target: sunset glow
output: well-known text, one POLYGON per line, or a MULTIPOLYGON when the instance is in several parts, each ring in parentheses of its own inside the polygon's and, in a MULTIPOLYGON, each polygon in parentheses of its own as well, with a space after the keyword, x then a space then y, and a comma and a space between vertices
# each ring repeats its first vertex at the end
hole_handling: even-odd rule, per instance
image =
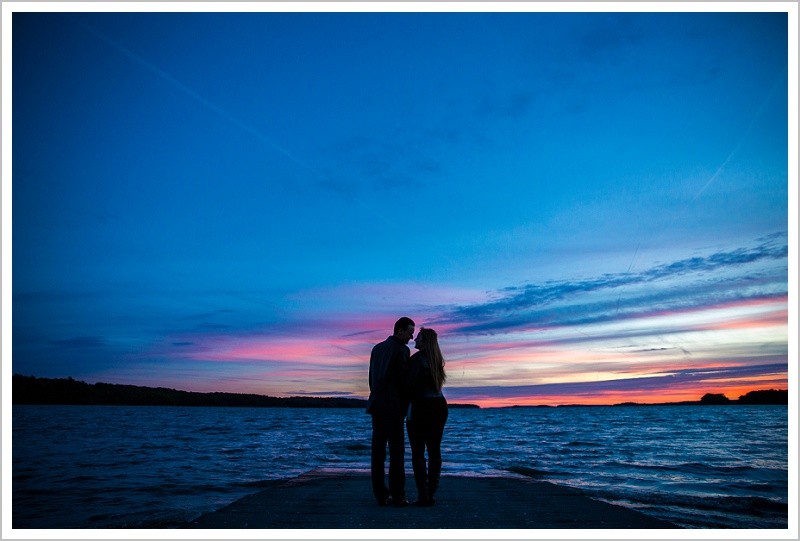
POLYGON ((788 110, 789 83, 794 79, 785 12, 726 13, 724 3, 703 11, 535 12, 286 13, 187 12, 40 12, 34 3, 2 22, 13 29, 13 85, 13 177, 3 174, 4 217, 13 216, 13 235, 4 227, 4 266, 13 260, 13 322, 5 317, 3 334, 14 340, 3 367, 7 374, 265 395, 367 397, 369 352, 403 315, 437 331, 446 360, 448 401, 483 406, 693 402, 710 392, 734 399, 756 389, 787 389, 797 362, 790 322, 796 310, 796 194, 795 120, 788 110))

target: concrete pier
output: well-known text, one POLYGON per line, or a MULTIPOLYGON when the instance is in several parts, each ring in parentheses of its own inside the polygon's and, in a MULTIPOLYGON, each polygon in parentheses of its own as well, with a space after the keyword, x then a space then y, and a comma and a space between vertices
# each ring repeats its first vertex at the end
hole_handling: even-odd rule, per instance
MULTIPOLYGON (((443 475, 434 507, 380 507, 374 500, 368 471, 316 469, 298 477, 279 482, 262 491, 245 497, 219 510, 202 516, 188 524, 184 528, 207 529, 508 529, 666 529, 678 527, 670 523, 627 508, 595 500, 582 495, 576 490, 546 482, 512 474, 495 477, 472 477, 443 475)), ((406 476, 407 499, 412 502, 417 498, 413 476, 406 476)))

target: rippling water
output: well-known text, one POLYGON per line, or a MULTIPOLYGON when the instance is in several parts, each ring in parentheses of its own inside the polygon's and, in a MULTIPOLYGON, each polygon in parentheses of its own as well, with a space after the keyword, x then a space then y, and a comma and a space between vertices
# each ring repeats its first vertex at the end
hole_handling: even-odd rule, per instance
MULTIPOLYGON (((369 468, 370 419, 361 409, 217 408, 80 406, 12 406, 13 503, 12 528, 172 528, 269 485, 271 480, 298 475, 317 467, 369 468)), ((511 470, 579 489, 589 496, 629 507, 688 528, 788 528, 788 410, 786 406, 620 406, 598 407, 451 409, 443 443, 444 474, 491 475, 511 470)), ((407 474, 411 476, 410 453, 407 449, 407 474)))

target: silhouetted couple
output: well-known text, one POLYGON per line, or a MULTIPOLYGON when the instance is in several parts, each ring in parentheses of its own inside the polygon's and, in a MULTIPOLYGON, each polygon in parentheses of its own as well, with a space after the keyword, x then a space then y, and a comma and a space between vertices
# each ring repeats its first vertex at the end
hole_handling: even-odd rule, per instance
POLYGON ((372 349, 369 373, 370 396, 367 405, 367 413, 371 414, 373 427, 371 459, 371 470, 373 491, 379 505, 406 506, 404 457, 405 445, 403 421, 407 416, 407 428, 412 454, 412 464, 419 499, 413 505, 428 506, 435 504, 434 495, 438 488, 442 465, 440 446, 448 414, 448 406, 441 389, 445 381, 444 361, 435 331, 422 327, 415 340, 416 353, 412 356, 407 345, 414 335, 415 322, 404 316, 395 323, 393 334, 372 349), (385 481, 386 444, 389 448, 389 483, 387 488, 385 481), (427 468, 425 454, 426 448, 428 455, 427 468))

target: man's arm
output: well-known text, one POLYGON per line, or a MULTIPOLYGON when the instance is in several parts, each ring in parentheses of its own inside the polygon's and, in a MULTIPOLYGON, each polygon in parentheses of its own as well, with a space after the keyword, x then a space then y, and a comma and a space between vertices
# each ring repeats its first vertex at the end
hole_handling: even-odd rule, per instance
POLYGON ((410 399, 419 373, 420 365, 415 359, 410 359, 408 363, 408 367, 405 379, 404 396, 408 399, 410 399))
POLYGON ((405 346, 401 346, 394 351, 390 360, 391 366, 391 372, 392 382, 400 398, 407 403, 406 382, 410 354, 409 349, 405 346))
POLYGON ((368 380, 370 392, 372 392, 373 388, 372 369, 372 359, 370 359, 369 371, 368 380))
POLYGON ((387 379, 392 377, 391 368, 391 357, 393 353, 385 347, 385 342, 375 346, 372 351, 370 359, 369 382, 371 391, 381 392, 386 389, 387 379))

